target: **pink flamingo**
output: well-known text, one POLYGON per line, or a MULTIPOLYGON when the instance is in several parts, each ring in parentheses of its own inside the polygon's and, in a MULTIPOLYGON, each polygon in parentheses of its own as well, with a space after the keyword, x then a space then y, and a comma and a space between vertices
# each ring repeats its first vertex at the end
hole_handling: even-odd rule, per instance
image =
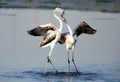
POLYGON ((57 43, 61 36, 62 27, 63 27, 62 21, 57 15, 57 14, 64 15, 64 10, 60 8, 55 8, 54 11, 54 16, 57 20, 58 18, 58 20, 60 24, 59 30, 54 24, 50 23, 38 26, 33 29, 28 31, 28 34, 35 36, 44 36, 44 38, 40 45, 41 49, 42 48, 50 46, 50 51, 47 57, 47 62, 44 73, 45 75, 48 67, 48 63, 50 63, 53 67, 55 70, 57 74, 58 72, 58 71, 55 67, 50 59, 53 49, 56 43, 57 43))
POLYGON ((72 50, 72 61, 76 70, 77 73, 80 74, 74 61, 74 50, 77 39, 78 41, 78 36, 82 34, 83 33, 88 34, 92 34, 96 33, 96 30, 94 29, 90 26, 84 21, 79 24, 74 30, 73 32, 70 26, 67 22, 65 18, 64 19, 63 15, 61 15, 63 19, 63 21, 66 25, 69 31, 69 32, 62 33, 61 36, 60 40, 58 41, 60 44, 64 44, 64 42, 67 50, 68 56, 68 62, 69 74, 70 72, 70 65, 69 54, 69 50, 73 49, 72 50))

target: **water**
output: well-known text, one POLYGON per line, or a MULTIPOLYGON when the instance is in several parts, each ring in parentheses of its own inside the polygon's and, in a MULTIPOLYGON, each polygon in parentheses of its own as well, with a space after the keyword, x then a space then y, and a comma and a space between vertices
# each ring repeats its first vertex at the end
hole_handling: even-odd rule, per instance
POLYGON ((0 78, 1 82, 22 82, 20 81, 25 82, 25 81, 36 82, 119 82, 120 80, 120 69, 114 67, 108 66, 104 66, 104 65, 102 66, 87 66, 83 67, 80 69, 78 70, 81 70, 81 74, 80 75, 75 72, 71 72, 71 74, 70 75, 65 72, 64 72, 66 68, 59 69, 60 73, 59 74, 55 74, 53 70, 53 69, 48 70, 51 71, 46 73, 48 74, 44 75, 43 72, 43 68, 39 68, 27 69, 18 69, 20 70, 16 69, 8 69, 8 72, 3 72, 3 69, 0 75, 0 78))
MULTIPOLYGON (((73 30, 76 27, 80 21, 85 21, 91 26, 95 29, 97 29, 97 33, 94 35, 86 35, 84 34, 80 36, 78 41, 76 45, 75 54, 75 61, 79 71, 82 73, 79 75, 75 73, 75 69, 71 61, 71 72, 73 72, 69 75, 67 74, 68 70, 67 59, 67 53, 65 47, 66 46, 59 45, 58 43, 53 52, 51 59, 58 70, 59 70, 60 74, 56 75, 53 69, 50 64, 48 67, 47 75, 43 75, 44 70, 47 59, 46 58, 49 51, 49 48, 38 48, 39 44, 42 39, 41 37, 34 37, 30 36, 27 34, 27 30, 29 30, 33 28, 38 25, 47 23, 52 22, 57 26, 59 27, 59 24, 57 20, 53 17, 53 13, 52 10, 36 9, 0 9, 0 23, 1 27, 0 34, 0 82, 28 82, 26 81, 33 82, 120 82, 120 53, 120 46, 119 42, 120 42, 119 32, 120 28, 119 29, 120 23, 119 24, 120 18, 120 14, 118 13, 104 13, 100 12, 84 11, 66 10, 65 16, 67 19, 73 30)), ((63 30, 64 32, 68 30, 66 28, 64 25, 63 30)))

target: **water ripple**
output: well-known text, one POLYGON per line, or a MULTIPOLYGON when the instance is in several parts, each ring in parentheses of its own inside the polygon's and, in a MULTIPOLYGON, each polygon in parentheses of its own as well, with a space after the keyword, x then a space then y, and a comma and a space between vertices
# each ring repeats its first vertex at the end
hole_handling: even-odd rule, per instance
POLYGON ((89 81, 87 80, 92 81, 93 81, 97 79, 99 76, 97 73, 85 72, 80 73, 82 74, 78 74, 75 72, 71 72, 70 74, 67 72, 59 72, 59 74, 57 74, 54 72, 47 72, 45 76, 43 73, 43 71, 40 71, 32 69, 33 70, 25 71, 18 72, 16 71, 8 72, 2 75, 0 75, 1 76, 6 78, 10 78, 25 79, 29 79, 30 78, 31 79, 38 80, 42 81, 40 80, 48 80, 52 78, 54 80, 63 80, 70 79, 70 78, 75 80, 76 78, 76 82, 78 80, 79 81, 80 80, 85 81, 89 81))
MULTIPOLYGON (((83 71, 79 74, 75 72, 71 72, 70 74, 67 72, 59 72, 59 74, 57 74, 53 71, 55 70, 50 70, 50 71, 46 73, 46 75, 43 74, 43 70, 45 69, 32 69, 30 70, 17 72, 19 71, 15 70, 17 71, 12 71, 2 74, 0 74, 0 77, 9 78, 13 78, 21 80, 22 79, 31 79, 36 81, 51 82, 89 82, 87 81, 94 82, 120 82, 119 74, 115 73, 116 74, 104 72, 105 70, 106 72, 106 68, 104 71, 103 70, 99 71, 96 71, 99 69, 97 69, 93 71, 92 70, 90 71, 83 71)), ((63 71, 62 69, 61 71, 63 71)))

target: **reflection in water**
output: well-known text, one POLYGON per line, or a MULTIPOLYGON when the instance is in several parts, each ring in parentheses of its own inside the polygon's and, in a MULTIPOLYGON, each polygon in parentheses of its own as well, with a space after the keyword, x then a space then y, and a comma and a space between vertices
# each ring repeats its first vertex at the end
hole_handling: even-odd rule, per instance
POLYGON ((49 72, 45 75, 44 76, 43 72, 40 72, 35 70, 31 70, 31 71, 15 72, 16 71, 12 72, 6 73, 2 75, 0 75, 0 77, 10 78, 23 79, 32 79, 42 81, 55 82, 53 81, 57 82, 55 81, 66 82, 72 82, 74 79, 76 82, 80 80, 85 81, 89 80, 90 81, 94 80, 99 76, 95 73, 83 73, 80 75, 74 72, 71 72, 71 74, 69 74, 66 72, 61 72, 58 74, 53 73, 55 72, 49 72))
POLYGON ((108 74, 104 68, 100 70, 96 69, 92 69, 91 71, 83 71, 80 75, 75 72, 71 72, 69 75, 68 72, 61 72, 58 74, 57 74, 53 72, 55 70, 51 70, 51 72, 47 72, 46 76, 45 74, 44 76, 43 71, 45 69, 34 69, 26 71, 22 71, 18 72, 16 71, 18 70, 9 72, 2 74, 0 74, 0 77, 9 78, 13 78, 21 80, 22 79, 31 79, 36 81, 51 82, 80 82, 80 81, 84 82, 88 81, 101 82, 105 82, 103 81, 107 82, 114 81, 119 82, 120 78, 119 80, 119 73, 116 73, 119 71, 114 72, 114 75, 111 71, 111 69, 107 70, 110 71, 108 74))

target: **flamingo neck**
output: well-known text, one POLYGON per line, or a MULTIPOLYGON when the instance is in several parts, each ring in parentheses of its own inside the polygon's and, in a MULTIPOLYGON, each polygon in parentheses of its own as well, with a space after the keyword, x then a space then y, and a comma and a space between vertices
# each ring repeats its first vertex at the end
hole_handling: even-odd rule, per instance
POLYGON ((66 24, 71 36, 73 35, 72 30, 68 23, 66 23, 66 24))
POLYGON ((60 24, 59 30, 61 33, 63 25, 62 23, 62 20, 57 16, 55 12, 54 11, 54 16, 57 20, 58 18, 58 20, 60 24))
POLYGON ((70 36, 73 36, 73 33, 71 28, 64 17, 63 16, 64 20, 63 21, 66 25, 70 33, 70 36))

